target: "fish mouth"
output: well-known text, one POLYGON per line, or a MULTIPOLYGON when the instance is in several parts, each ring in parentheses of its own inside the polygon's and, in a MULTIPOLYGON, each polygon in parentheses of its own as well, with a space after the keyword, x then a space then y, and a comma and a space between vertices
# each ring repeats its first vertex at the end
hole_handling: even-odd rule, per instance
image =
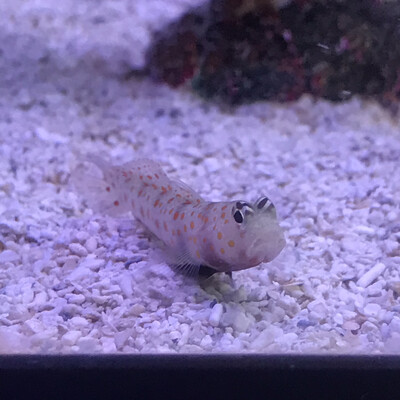
POLYGON ((286 241, 283 234, 283 231, 278 232, 276 231, 267 237, 256 239, 253 243, 248 250, 247 255, 251 258, 257 258, 261 262, 269 262, 276 258, 281 252, 286 245, 286 241))

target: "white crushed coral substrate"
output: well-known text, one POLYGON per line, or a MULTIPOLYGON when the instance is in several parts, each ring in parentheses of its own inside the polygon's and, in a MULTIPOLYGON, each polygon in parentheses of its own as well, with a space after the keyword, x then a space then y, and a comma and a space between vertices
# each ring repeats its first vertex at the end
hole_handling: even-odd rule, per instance
POLYGON ((203 102, 184 90, 174 91, 145 80, 125 79, 126 68, 136 50, 122 34, 136 28, 148 35, 150 30, 143 12, 138 12, 139 1, 104 1, 93 6, 91 2, 63 2, 63 7, 54 10, 43 0, 28 3, 14 0, 0 4, 0 216, 0 352, 5 353, 80 353, 84 352, 159 353, 209 352, 298 353, 400 353, 400 172, 400 146, 399 119, 394 119, 378 106, 355 99, 345 104, 335 105, 305 97, 290 105, 263 103, 228 110, 203 102), (222 273, 201 284, 172 272, 156 242, 130 216, 118 219, 92 213, 67 182, 79 154, 98 153, 118 163, 141 157, 159 159, 170 176, 180 178, 210 200, 239 199, 253 201, 261 194, 271 195, 286 231, 287 247, 274 262, 233 274, 233 282, 222 273))

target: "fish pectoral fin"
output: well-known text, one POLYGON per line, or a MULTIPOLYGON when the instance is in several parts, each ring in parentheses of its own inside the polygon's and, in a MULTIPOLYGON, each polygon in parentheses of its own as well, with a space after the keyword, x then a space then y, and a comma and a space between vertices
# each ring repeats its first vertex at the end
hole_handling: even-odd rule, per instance
POLYGON ((202 265, 187 263, 183 264, 171 264, 171 267, 176 271, 186 276, 193 278, 197 278, 201 280, 205 280, 209 278, 220 271, 218 271, 206 265, 202 265))
POLYGON ((207 279, 213 275, 218 271, 213 268, 209 266, 204 264, 198 263, 191 257, 189 252, 182 245, 182 249, 176 254, 171 253, 169 263, 174 270, 186 276, 203 279, 207 279))
POLYGON ((181 274, 186 276, 195 278, 199 276, 199 270, 200 266, 195 264, 187 263, 181 263, 177 264, 171 264, 171 268, 177 272, 181 274))

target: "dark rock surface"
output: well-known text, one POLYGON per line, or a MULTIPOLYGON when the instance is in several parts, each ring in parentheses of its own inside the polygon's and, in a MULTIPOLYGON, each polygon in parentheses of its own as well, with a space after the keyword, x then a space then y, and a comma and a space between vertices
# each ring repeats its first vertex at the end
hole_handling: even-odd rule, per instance
POLYGON ((367 0, 363 1, 345 0, 295 0, 278 9, 268 0, 214 0, 200 8, 193 10, 158 34, 147 55, 148 69, 152 76, 174 87, 189 82, 195 91, 207 98, 216 98, 232 104, 267 99, 282 101, 294 100, 305 92, 334 101, 345 100, 356 94, 376 97, 388 104, 396 104, 400 96, 400 4, 392 1, 367 0))

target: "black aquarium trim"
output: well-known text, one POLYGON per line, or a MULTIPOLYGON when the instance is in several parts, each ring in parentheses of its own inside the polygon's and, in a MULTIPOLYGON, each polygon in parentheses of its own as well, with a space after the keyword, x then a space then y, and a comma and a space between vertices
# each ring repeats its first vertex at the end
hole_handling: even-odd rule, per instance
POLYGON ((247 399, 251 398, 274 399, 358 399, 362 400, 377 399, 400 399, 400 356, 322 356, 272 355, 110 355, 42 356, 0 356, 0 399, 26 398, 31 399, 50 399, 77 398, 86 400, 91 398, 134 399, 227 399, 247 399))

